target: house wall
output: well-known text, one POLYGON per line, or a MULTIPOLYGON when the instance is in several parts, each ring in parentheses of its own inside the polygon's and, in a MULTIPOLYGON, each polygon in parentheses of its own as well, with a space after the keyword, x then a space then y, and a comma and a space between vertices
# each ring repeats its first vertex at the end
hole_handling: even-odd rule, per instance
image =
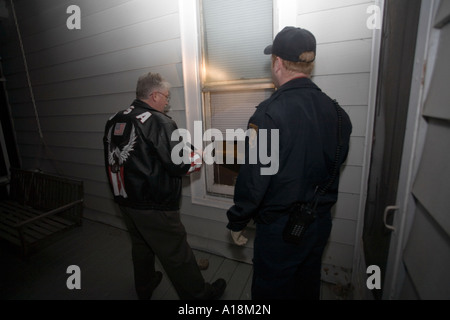
POLYGON ((348 272, 352 269, 353 265, 357 235, 358 221, 361 217, 360 206, 364 196, 361 184, 364 180, 368 127, 370 95, 372 76, 371 72, 373 37, 373 30, 367 28, 367 20, 370 15, 366 12, 368 7, 374 3, 373 1, 314 1, 300 0, 297 21, 297 25, 313 31, 317 40, 317 58, 313 81, 327 94, 338 101, 348 113, 352 121, 353 129, 351 140, 349 157, 341 173, 339 201, 335 208, 333 226, 328 247, 323 258, 324 264, 336 265, 344 268, 348 272))
MULTIPOLYGON (((102 137, 105 122, 115 112, 128 106, 133 99, 137 77, 148 72, 159 72, 173 85, 170 114, 182 129, 186 126, 185 94, 183 76, 182 45, 180 34, 180 16, 178 0, 159 1, 155 0, 14 0, 36 106, 32 102, 18 39, 10 38, 2 46, 2 59, 21 159, 25 168, 36 168, 84 180, 85 190, 85 217, 124 228, 118 209, 112 200, 103 165, 102 137), (66 23, 71 14, 65 12, 70 5, 78 5, 81 10, 81 30, 68 30, 66 23), (44 138, 39 137, 39 124, 44 138)), ((311 30, 318 39, 318 58, 313 80, 333 98, 337 99, 350 115, 354 126, 349 157, 342 173, 339 201, 335 209, 334 227, 324 257, 324 275, 331 281, 349 281, 348 275, 353 266, 358 240, 358 230, 365 196, 364 192, 370 148, 371 93, 373 89, 373 73, 374 30, 367 28, 368 8, 374 1, 352 0, 329 0, 319 1, 297 0, 296 19, 297 25, 311 30)), ((191 200, 190 180, 184 179, 181 213, 192 246, 231 258, 251 262, 253 229, 249 228, 248 235, 251 239, 245 248, 238 248, 231 244, 226 225, 226 209, 195 204, 191 200)))
POLYGON ((112 201, 104 170, 102 137, 105 123, 110 116, 119 110, 129 106, 135 96, 136 82, 139 76, 150 71, 162 73, 173 85, 171 114, 182 126, 184 117, 180 46, 177 1, 162 2, 154 0, 103 0, 89 1, 34 0, 30 1, 14 1, 36 105, 36 111, 31 100, 20 48, 16 41, 9 42, 3 50, 3 63, 21 158, 25 168, 35 168, 83 179, 85 188, 85 217, 123 227, 118 210, 112 201), (65 13, 69 5, 78 5, 81 10, 81 30, 69 30, 65 24, 72 14, 65 13), (45 144, 40 140, 35 110, 38 116, 45 144))
MULTIPOLYGON (((333 270, 330 281, 339 281, 345 283, 351 271, 358 268, 359 260, 362 253, 361 242, 364 209, 372 143, 373 117, 378 69, 379 31, 381 24, 382 5, 380 1, 346 0, 333 1, 329 0, 318 1, 298 0, 297 25, 313 31, 317 40, 317 58, 313 81, 325 92, 340 103, 350 116, 353 126, 349 156, 341 172, 341 179, 339 189, 339 199, 334 212, 333 228, 328 246, 323 257, 324 267, 333 270), (341 268, 332 268, 337 265, 341 268)), ((327 278, 331 275, 325 272, 323 277, 327 278)))

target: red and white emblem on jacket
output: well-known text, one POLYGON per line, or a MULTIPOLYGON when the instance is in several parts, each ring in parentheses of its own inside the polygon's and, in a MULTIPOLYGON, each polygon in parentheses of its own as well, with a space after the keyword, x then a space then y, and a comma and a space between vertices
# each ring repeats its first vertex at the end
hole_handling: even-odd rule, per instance
MULTIPOLYGON (((125 198, 128 198, 125 188, 124 181, 124 164, 129 157, 131 152, 134 151, 134 147, 136 143, 136 135, 134 125, 132 127, 128 144, 124 146, 121 150, 116 146, 111 143, 112 139, 113 129, 113 125, 109 131, 107 136, 108 150, 108 161, 109 165, 108 170, 110 182, 113 188, 114 194, 116 196, 121 196, 125 198)), ((124 123, 117 123, 114 130, 114 135, 119 136, 123 134, 126 124, 124 123)))

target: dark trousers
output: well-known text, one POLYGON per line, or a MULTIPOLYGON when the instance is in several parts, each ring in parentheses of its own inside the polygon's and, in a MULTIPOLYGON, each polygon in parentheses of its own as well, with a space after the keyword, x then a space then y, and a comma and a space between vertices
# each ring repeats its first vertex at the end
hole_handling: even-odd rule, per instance
POLYGON ((132 255, 134 270, 135 287, 140 298, 147 294, 148 289, 155 277, 155 256, 157 256, 176 290, 180 299, 207 299, 210 289, 210 285, 206 284, 199 268, 195 257, 187 241, 185 228, 181 222, 179 211, 138 210, 121 206, 120 208, 123 214, 124 220, 131 237, 132 245, 132 255))
POLYGON ((265 299, 274 299, 290 300, 294 299, 309 300, 320 300, 321 268, 322 256, 330 234, 332 225, 330 212, 319 215, 309 227, 302 241, 299 245, 285 243, 282 237, 282 233, 288 218, 287 214, 270 225, 257 224, 254 246, 252 294, 252 299, 256 300, 265 299))

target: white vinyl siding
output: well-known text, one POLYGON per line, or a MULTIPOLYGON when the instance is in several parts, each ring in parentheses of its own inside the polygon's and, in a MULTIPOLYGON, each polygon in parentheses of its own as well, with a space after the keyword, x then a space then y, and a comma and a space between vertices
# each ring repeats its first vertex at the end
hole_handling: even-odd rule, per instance
POLYGON ((409 217, 412 221, 411 226, 404 249, 403 260, 408 279, 413 285, 415 289, 414 293, 421 299, 428 300, 448 300, 450 296, 450 276, 448 272, 450 265, 450 215, 449 211, 450 201, 449 195, 450 185, 450 154, 448 150, 450 138, 450 119, 448 83, 450 67, 447 60, 450 49, 450 4, 445 0, 440 2, 430 37, 435 39, 429 42, 438 47, 435 56, 431 53, 428 58, 430 71, 430 77, 426 78, 425 85, 429 88, 423 102, 423 119, 427 122, 422 153, 418 163, 417 173, 414 179, 412 191, 416 205, 409 217))
MULTIPOLYGON (((2 59, 21 159, 25 167, 60 173, 84 180, 85 217, 123 227, 119 212, 110 192, 103 163, 102 137, 105 123, 112 114, 128 106, 135 97, 135 88, 138 77, 147 72, 159 72, 173 85, 170 116, 175 120, 180 128, 192 128, 193 122, 203 119, 197 108, 201 107, 201 88, 191 91, 192 80, 198 80, 199 61, 191 59, 182 60, 186 51, 182 36, 189 26, 191 15, 185 16, 180 11, 192 0, 14 0, 25 50, 39 118, 47 148, 41 146, 36 119, 23 66, 22 57, 18 43, 7 43, 2 59), (66 10, 69 5, 78 5, 81 10, 81 30, 68 30, 66 26, 67 15, 66 10)), ((374 73, 372 57, 377 48, 373 46, 373 31, 366 27, 367 9, 374 1, 294 0, 293 10, 283 9, 284 14, 293 15, 295 19, 278 17, 273 35, 281 29, 285 21, 296 21, 297 26, 312 30, 318 41, 318 56, 313 80, 333 98, 337 99, 349 114, 353 123, 350 153, 341 179, 339 200, 334 210, 334 225, 330 240, 323 258, 329 271, 335 265, 336 271, 324 272, 328 280, 334 281, 342 275, 340 268, 351 270, 363 205, 370 145, 372 111, 370 103, 374 73)), ((181 213, 192 247, 213 252, 234 259, 251 262, 254 229, 250 225, 247 233, 251 241, 243 248, 232 246, 227 225, 226 209, 231 202, 219 198, 206 200, 198 195, 204 185, 204 172, 191 179, 184 179, 181 213)), ((200 41, 195 41, 194 46, 200 45, 200 41)), ((262 56, 263 47, 258 49, 262 56)))
POLYGON ((354 265, 359 237, 359 227, 363 214, 365 198, 366 178, 369 168, 368 155, 370 155, 371 137, 371 126, 366 125, 373 120, 374 104, 373 96, 377 70, 373 70, 373 63, 377 62, 372 60, 378 48, 374 46, 374 30, 367 28, 367 22, 371 14, 366 12, 369 6, 379 3, 375 1, 353 0, 326 0, 318 1, 298 0, 297 26, 310 30, 315 35, 317 42, 317 57, 312 79, 320 88, 332 98, 337 100, 350 116, 353 125, 353 129, 350 142, 350 150, 348 158, 341 172, 338 202, 333 210, 333 227, 329 242, 324 254, 323 260, 324 264, 322 273, 325 279, 344 282, 346 277, 350 276, 354 265), (343 268, 327 272, 334 264, 343 268))
POLYGON ((150 0, 20 1, 14 1, 31 78, 40 123, 47 148, 41 147, 35 116, 23 67, 22 56, 18 46, 9 48, 10 55, 3 57, 11 106, 23 167, 40 169, 82 179, 85 187, 85 217, 119 226, 123 226, 118 210, 112 200, 104 169, 102 137, 106 120, 116 112, 127 107, 135 97, 136 82, 139 76, 150 71, 161 73, 173 86, 170 114, 182 128, 185 124, 182 83, 179 16, 177 1, 166 1, 162 6, 160 1, 150 0), (70 15, 65 12, 69 5, 78 5, 81 10, 81 30, 67 30, 66 21, 70 15))

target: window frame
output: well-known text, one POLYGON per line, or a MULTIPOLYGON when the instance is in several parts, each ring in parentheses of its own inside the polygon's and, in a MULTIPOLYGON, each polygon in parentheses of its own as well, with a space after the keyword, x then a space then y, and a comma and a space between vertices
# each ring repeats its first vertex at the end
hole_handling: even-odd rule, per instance
MULTIPOLYGON (((195 148, 203 150, 203 134, 206 130, 204 122, 205 108, 204 90, 232 90, 243 89, 247 90, 250 88, 263 90, 270 88, 274 84, 269 84, 266 79, 245 80, 246 85, 244 89, 241 81, 230 81, 213 83, 209 83, 207 87, 202 88, 202 83, 203 53, 201 32, 202 28, 202 20, 200 14, 200 0, 179 0, 180 32, 182 59, 182 65, 186 114, 186 128, 192 135, 192 143, 195 148), (197 121, 202 121, 203 125, 203 130, 201 135, 195 131, 197 121), (215 88, 209 87, 211 84, 215 88)), ((209 194, 207 190, 206 174, 206 170, 212 170, 207 168, 190 177, 190 182, 191 200, 193 204, 199 204, 224 209, 228 209, 233 203, 232 196, 228 195, 221 195, 209 194)), ((297 0, 273 0, 273 35, 277 34, 285 25, 296 25, 297 0)))

